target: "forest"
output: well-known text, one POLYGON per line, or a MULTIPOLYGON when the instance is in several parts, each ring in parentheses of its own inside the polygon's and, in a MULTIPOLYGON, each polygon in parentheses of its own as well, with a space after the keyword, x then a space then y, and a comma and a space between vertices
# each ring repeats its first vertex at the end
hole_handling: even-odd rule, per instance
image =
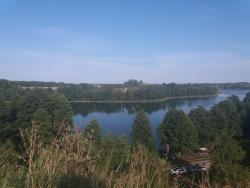
POLYGON ((150 100, 161 99, 169 97, 192 96, 197 96, 214 95, 218 93, 216 87, 199 84, 177 84, 171 83, 173 84, 161 84, 147 85, 127 86, 113 87, 108 85, 104 85, 99 88, 88 88, 87 90, 85 85, 73 86, 75 85, 69 85, 66 87, 59 87, 57 92, 64 94, 68 99, 73 101, 76 100, 90 101, 117 100, 123 101, 130 100, 150 100))
POLYGON ((52 90, 57 92, 66 96, 68 100, 73 101, 131 101, 156 100, 169 98, 174 97, 203 96, 207 96, 216 95, 220 89, 250 89, 250 84, 246 82, 236 83, 207 84, 178 84, 174 83, 150 84, 143 83, 143 81, 131 80, 127 81, 122 84, 89 84, 85 83, 77 84, 49 82, 27 81, 10 81, 1 79, 0 82, 0 92, 1 96, 7 100, 11 100, 18 96, 22 96, 27 90, 31 90, 35 88, 46 89, 52 90))
POLYGON ((158 127, 158 136, 161 142, 161 148, 157 148, 153 142, 151 126, 146 113, 141 109, 137 109, 137 113, 131 126, 132 131, 129 139, 123 135, 101 135, 101 125, 95 120, 91 121, 83 131, 72 126, 72 109, 67 97, 50 89, 37 89, 24 90, 22 95, 8 98, 7 103, 4 95, 0 99, 0 187, 105 187, 182 187, 186 186, 215 187, 229 186, 234 187, 250 187, 249 161, 250 153, 249 147, 250 141, 250 92, 241 102, 237 96, 232 96, 214 106, 209 110, 199 107, 187 114, 180 110, 170 109, 161 123, 158 127), (209 171, 202 174, 190 174, 180 179, 170 174, 170 169, 175 160, 185 160, 185 156, 194 154, 199 147, 205 147, 210 148, 211 152, 210 158, 211 164, 209 171), (168 151, 165 150, 168 145, 168 151))
POLYGON ((30 82, 16 81, 0 80, 0 92, 1 96, 7 100, 11 100, 18 96, 22 96, 27 90, 31 90, 35 88, 46 89, 52 90, 58 93, 66 96, 68 100, 73 101, 106 101, 145 100, 150 100, 163 99, 169 97, 196 96, 216 95, 218 91, 216 86, 205 84, 177 84, 173 83, 167 84, 145 84, 141 81, 134 80, 130 80, 121 84, 88 84, 84 83, 80 84, 71 84, 48 82, 30 82))

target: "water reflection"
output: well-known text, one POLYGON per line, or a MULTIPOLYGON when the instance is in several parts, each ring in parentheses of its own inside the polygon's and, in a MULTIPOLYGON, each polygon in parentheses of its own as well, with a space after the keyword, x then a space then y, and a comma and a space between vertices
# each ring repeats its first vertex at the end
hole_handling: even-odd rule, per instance
POLYGON ((201 105, 205 107, 206 108, 210 108, 212 103, 219 97, 209 97, 211 98, 207 98, 185 99, 176 99, 163 102, 159 103, 153 103, 135 104, 137 103, 131 104, 113 104, 91 103, 72 103, 72 106, 74 110, 75 114, 80 114, 85 117, 94 112, 104 113, 109 114, 118 112, 132 114, 141 109, 142 109, 149 114, 161 110, 165 110, 171 108, 179 108, 187 112, 195 106, 201 105))
POLYGON ((218 96, 206 98, 202 98, 176 99, 167 101, 160 103, 131 104, 111 104, 89 103, 71 103, 75 113, 73 119, 74 125, 80 128, 84 128, 85 125, 90 121, 94 119, 98 120, 102 129, 102 133, 105 134, 111 132, 115 134, 119 134, 124 133, 129 136, 131 131, 131 127, 136 111, 143 109, 147 113, 152 126, 153 135, 157 144, 158 142, 157 136, 156 132, 157 128, 163 119, 166 113, 170 108, 174 108, 181 109, 187 113, 193 109, 199 106, 209 109, 214 105, 225 99, 231 95, 237 95, 242 101, 248 90, 222 90, 218 96))

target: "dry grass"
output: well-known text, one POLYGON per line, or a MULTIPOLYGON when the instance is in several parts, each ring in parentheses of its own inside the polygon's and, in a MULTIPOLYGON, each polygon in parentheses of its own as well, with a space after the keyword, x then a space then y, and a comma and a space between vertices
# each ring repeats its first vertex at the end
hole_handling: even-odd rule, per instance
POLYGON ((115 168, 111 167, 112 160, 114 157, 112 151, 104 156, 103 151, 100 146, 96 147, 91 135, 86 137, 78 131, 73 133, 64 128, 67 126, 62 126, 57 136, 48 144, 44 144, 39 134, 39 127, 37 124, 33 124, 31 131, 25 130, 20 130, 21 134, 23 146, 23 152, 21 155, 21 163, 16 163, 18 167, 12 172, 16 175, 12 177, 4 175, 4 178, 8 182, 4 184, 1 182, 2 187, 16 187, 15 182, 19 182, 18 187, 29 187, 33 188, 54 187, 129 187, 168 187, 169 183, 168 172, 168 166, 165 160, 161 160, 155 155, 150 153, 144 148, 140 146, 138 148, 135 152, 128 150, 128 154, 125 158, 129 159, 125 161, 122 160, 115 168))
MULTIPOLYGON (((50 188, 59 187, 94 187, 99 188, 104 187, 111 188, 115 187, 120 188, 124 187, 129 188, 137 188, 144 187, 149 188, 153 187, 157 188, 166 187, 193 187, 208 188, 217 187, 210 184, 208 175, 202 177, 199 183, 194 183, 194 180, 188 180, 189 182, 181 181, 173 181, 169 176, 169 165, 164 159, 160 159, 156 154, 150 152, 142 146, 138 146, 135 150, 129 150, 123 154, 116 165, 111 165, 116 156, 114 152, 105 153, 105 149, 95 143, 91 135, 87 136, 79 132, 72 132, 66 129, 67 126, 62 125, 58 132, 58 135, 53 138, 49 144, 44 144, 39 134, 39 125, 33 124, 31 131, 25 130, 21 130, 22 143, 24 148, 22 154, 18 155, 9 147, 0 147, 0 151, 5 151, 5 153, 0 155, 0 187, 19 187, 42 188, 46 187, 50 188)), ((238 187, 246 187, 250 184, 243 184, 238 187)))
POLYGON ((146 187, 170 187, 169 180, 169 167, 165 160, 159 158, 153 154, 149 153, 146 149, 141 146, 139 146, 135 152, 133 152, 128 170, 122 173, 115 179, 114 183, 114 187, 123 187, 132 188, 137 187, 135 188, 146 187))
POLYGON ((28 187, 36 188, 49 187, 56 187, 60 181, 63 176, 75 174, 83 175, 81 171, 86 171, 86 170, 91 162, 90 154, 92 145, 91 143, 91 139, 87 139, 83 137, 80 133, 71 134, 63 125, 58 135, 53 139, 49 145, 44 145, 39 135, 39 126, 34 123, 31 131, 21 130, 21 134, 23 142, 24 147, 23 160, 25 164, 27 171, 27 176, 25 184, 28 187))

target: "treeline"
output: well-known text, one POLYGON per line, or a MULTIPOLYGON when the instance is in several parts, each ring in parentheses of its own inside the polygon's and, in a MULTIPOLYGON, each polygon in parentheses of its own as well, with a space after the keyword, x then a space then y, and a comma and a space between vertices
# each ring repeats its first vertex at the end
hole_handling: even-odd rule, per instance
POLYGON ((226 83, 212 84, 212 85, 217 87, 221 89, 250 89, 250 83, 246 82, 238 82, 236 83, 226 83))
POLYGON ((130 100, 149 100, 162 99, 168 97, 193 96, 215 95, 217 92, 217 87, 212 85, 204 84, 177 84, 173 83, 169 84, 145 84, 141 81, 134 80, 130 80, 122 84, 71 84, 48 82, 32 82, 16 81, 0 80, 0 95, 7 100, 12 100, 16 97, 24 95, 26 91, 31 90, 35 88, 41 88, 45 89, 52 90, 51 88, 57 92, 64 95, 71 101, 94 101, 117 100, 121 101, 130 100))
POLYGON ((15 88, 20 87, 60 87, 58 86, 63 85, 66 83, 61 82, 57 83, 59 82, 51 82, 35 81, 11 81, 3 79, 0 79, 0 83, 1 87, 17 87, 15 88))
POLYGON ((90 101, 94 101, 117 100, 121 101, 130 100, 151 100, 160 99, 168 97, 192 96, 216 95, 217 91, 216 87, 200 84, 159 84, 145 85, 139 84, 138 87, 135 83, 135 87, 123 85, 119 87, 114 87, 110 85, 103 85, 99 87, 88 87, 85 85, 68 85, 65 87, 59 87, 57 92, 64 94, 68 99, 73 101, 77 100, 90 101))
POLYGON ((10 100, 16 97, 24 94, 26 90, 30 90, 36 88, 43 88, 45 89, 52 88, 58 92, 65 95, 69 100, 74 101, 94 101, 117 100, 121 101, 130 100, 151 100, 160 99, 168 97, 193 96, 215 95, 218 91, 218 89, 250 89, 250 83, 244 82, 233 83, 195 84, 177 84, 173 83, 165 84, 167 83, 159 84, 145 84, 141 81, 134 80, 130 80, 121 84, 89 84, 85 83, 77 84, 67 84, 62 82, 58 83, 54 82, 23 81, 10 81, 1 79, 0 82, 0 93, 6 100, 10 100))

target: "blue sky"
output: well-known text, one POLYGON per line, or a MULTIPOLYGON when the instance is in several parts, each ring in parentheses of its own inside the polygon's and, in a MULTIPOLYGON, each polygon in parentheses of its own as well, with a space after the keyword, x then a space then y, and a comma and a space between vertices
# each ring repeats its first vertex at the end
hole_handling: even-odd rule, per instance
POLYGON ((96 83, 119 83, 131 78, 140 79, 150 83, 175 82, 179 83, 196 82, 225 82, 250 81, 250 1, 246 0, 161 0, 150 1, 144 0, 115 0, 111 1, 105 0, 93 1, 81 0, 42 0, 38 1, 18 0, 0 0, 0 78, 16 80, 60 81, 77 83, 81 82, 96 83))

